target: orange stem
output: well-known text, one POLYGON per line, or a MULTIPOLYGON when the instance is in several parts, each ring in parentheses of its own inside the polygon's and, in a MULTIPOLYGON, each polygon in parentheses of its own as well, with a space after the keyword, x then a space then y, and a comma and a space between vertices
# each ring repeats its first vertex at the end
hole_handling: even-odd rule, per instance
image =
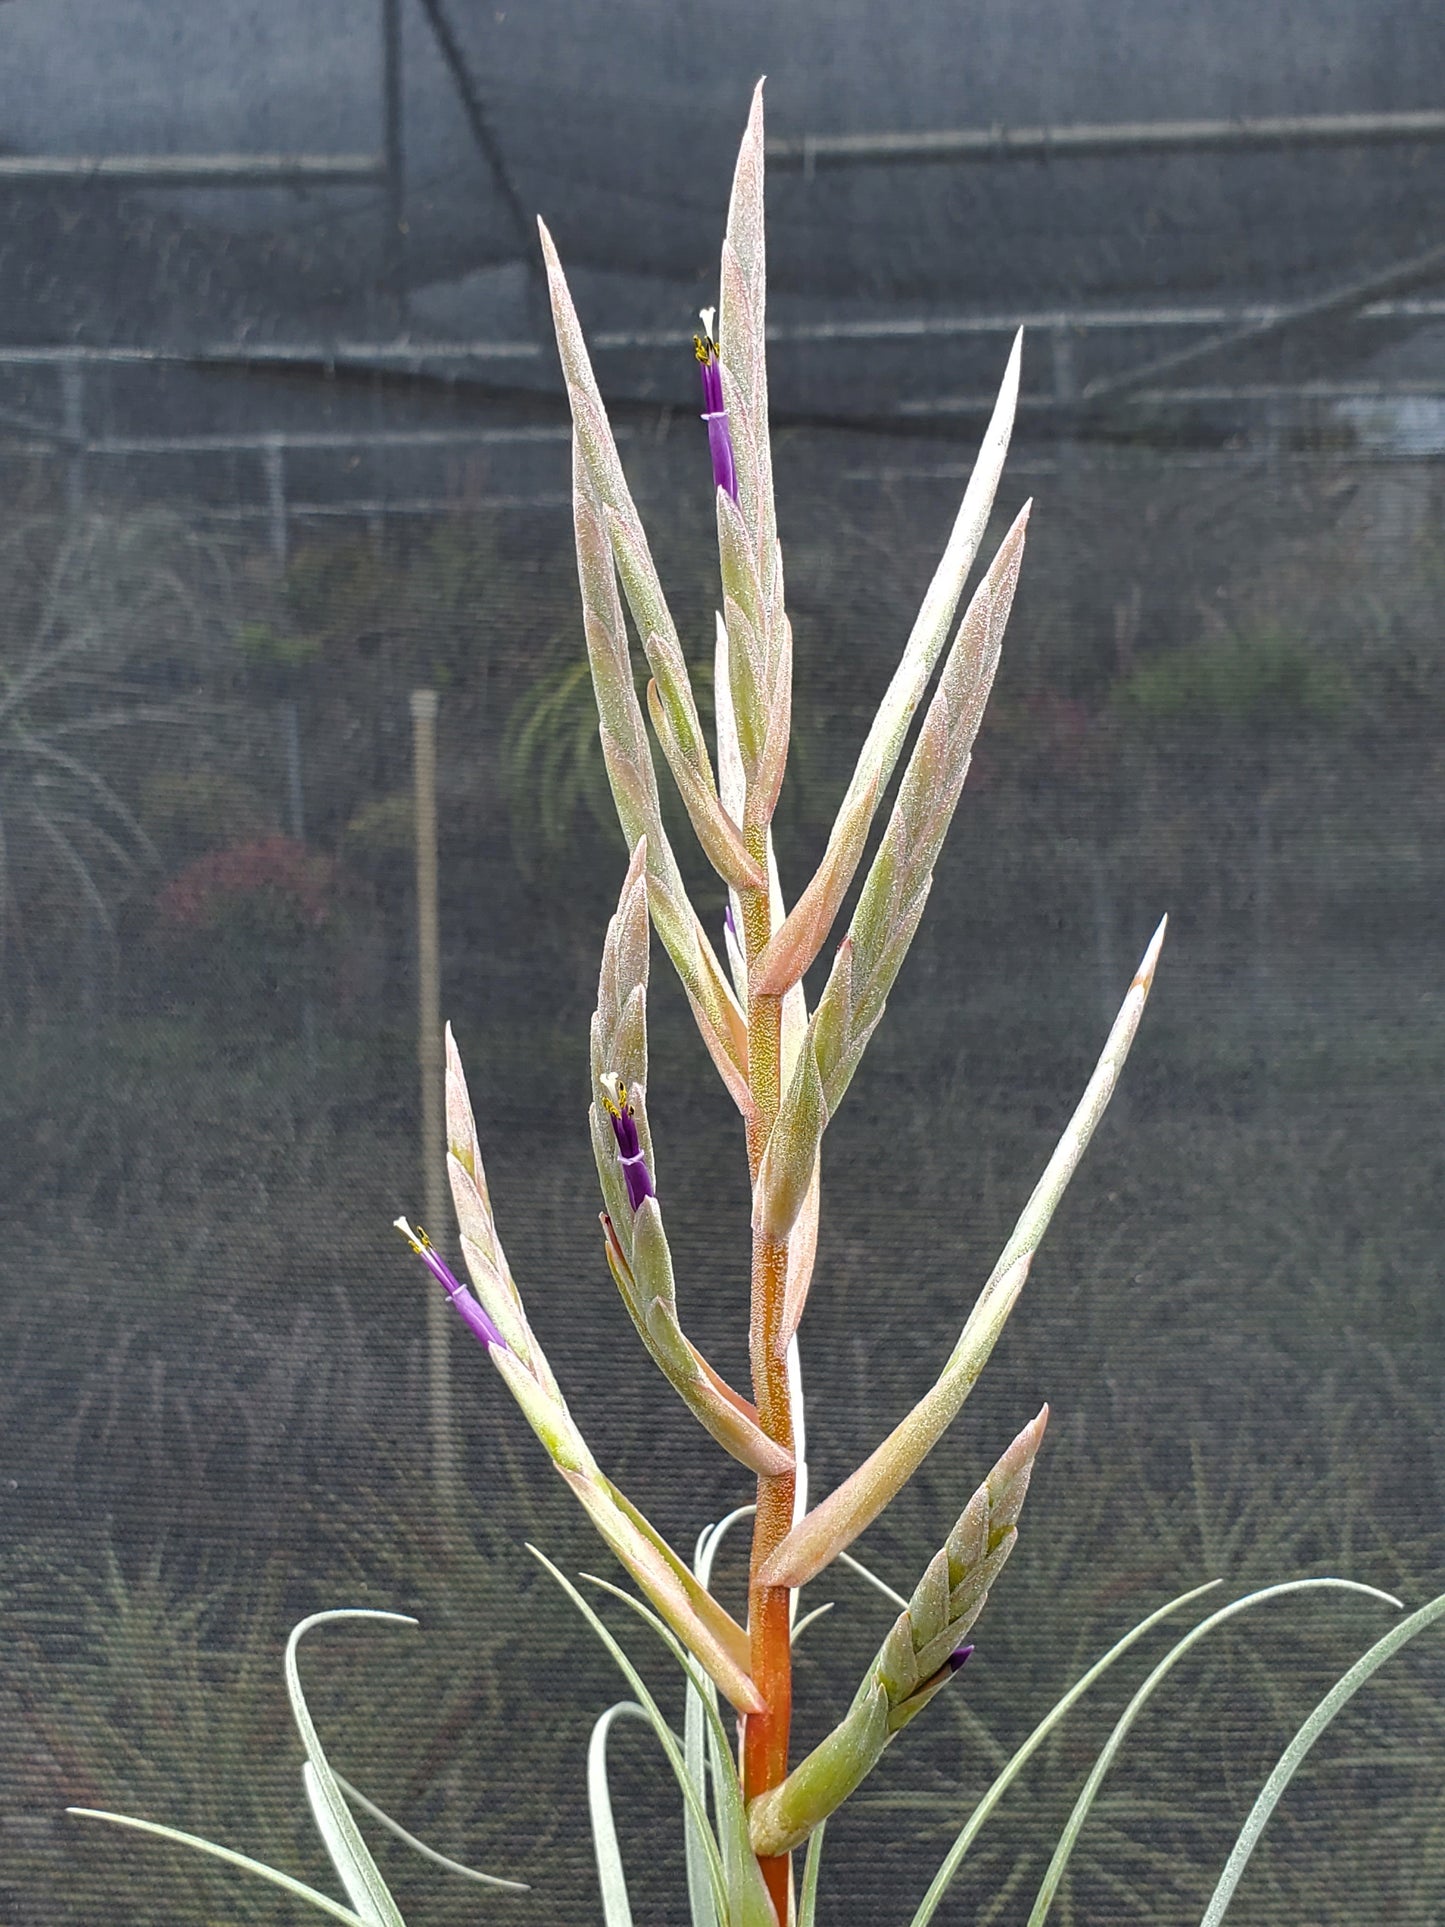
MULTIPOLYGON (((743 1788, 748 1800, 780 1784, 787 1777, 792 1695, 791 1664, 791 1597, 789 1589, 759 1585, 754 1575, 792 1527, 796 1477, 791 1473, 778 1477, 759 1476, 750 1567, 749 1604, 750 1672, 767 1706, 743 1722, 743 1788)), ((788 1246, 754 1233, 750 1346, 754 1398, 760 1426, 769 1437, 791 1449, 793 1441, 791 1405, 782 1332, 788 1246)), ((749 1075, 756 1110, 748 1134, 749 1159, 754 1179, 779 1106, 781 1003, 779 998, 759 995, 751 1000, 749 1014, 749 1075)), ((781 1927, 786 1927, 791 1912, 791 1856, 761 1857, 759 1865, 781 1927)))

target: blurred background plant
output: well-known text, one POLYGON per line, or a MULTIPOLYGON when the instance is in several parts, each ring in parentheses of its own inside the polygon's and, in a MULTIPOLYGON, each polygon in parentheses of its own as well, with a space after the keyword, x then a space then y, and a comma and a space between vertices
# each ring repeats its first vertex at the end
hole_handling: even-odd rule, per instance
MULTIPOLYGON (((0 1688, 0 1767, 21 1811, 8 1826, 0 1896, 45 1883, 57 1848, 64 1848, 69 1873, 52 1888, 45 1917, 59 1927, 92 1927, 117 1911, 140 1924, 224 1919, 258 1927, 295 1920, 296 1902, 199 1857, 141 1850, 119 1866, 91 1829, 62 1817, 65 1804, 124 1804, 329 1884, 329 1873, 305 1813, 278 1661, 275 1626, 312 1609, 318 1572, 358 1601, 414 1613, 420 1632, 316 1642, 305 1661, 308 1694, 335 1768, 440 1852, 563 1892, 585 1877, 586 1840, 568 1836, 569 1805, 545 1793, 538 1772, 545 1761, 559 1789, 573 1778, 568 1715, 550 1687, 522 1615, 546 1631, 562 1616, 526 1554, 491 1538, 445 1544, 419 1511, 374 1498, 343 1514, 301 1506, 260 1548, 255 1543, 202 1551, 178 1537, 143 1552, 102 1532, 80 1540, 47 1535, 0 1563, 0 1591, 12 1659, 0 1688), (365 1675, 369 1709, 357 1697, 358 1666, 365 1675), (525 1723, 512 1717, 522 1695, 532 1709, 525 1723)), ((450 1927, 476 1918, 477 1894, 395 1847, 380 1854, 407 1911, 450 1927)), ((575 1677, 603 1691, 601 1668, 579 1651, 575 1677)))
POLYGON ((128 792, 128 775, 203 726, 203 690, 224 646, 233 598, 230 572, 222 549, 170 514, 91 515, 59 524, 49 517, 16 517, 0 536, 0 580, 5 586, 7 615, 0 641, 0 993, 11 1011, 63 984, 92 1012, 100 1006, 102 980, 117 968, 117 920, 123 905, 156 876, 162 859, 128 792))

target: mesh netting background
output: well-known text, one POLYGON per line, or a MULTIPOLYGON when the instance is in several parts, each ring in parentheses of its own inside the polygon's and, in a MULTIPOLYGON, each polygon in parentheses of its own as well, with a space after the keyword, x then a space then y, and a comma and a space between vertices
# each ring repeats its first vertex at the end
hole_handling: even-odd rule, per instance
MULTIPOLYGON (((538 1331, 602 1463, 678 1545, 748 1496, 745 1480, 658 1387, 605 1272, 586 1124, 586 1043, 601 937, 625 867, 592 721, 571 548, 568 431, 526 223, 543 208, 570 263, 633 485, 708 713, 716 549, 688 335, 712 288, 732 150, 762 69, 775 137, 1429 108, 1439 30, 1425 5, 788 9, 395 6, 238 7, 223 32, 185 9, 17 0, 0 13, 0 250, 0 906, 0 1181, 7 1232, 1 1303, 0 1897, 14 1924, 290 1920, 292 1903, 160 1845, 83 1829, 64 1805, 115 1807, 207 1834, 327 1884, 303 1808, 278 1659, 290 1623, 330 1604, 414 1611, 421 1634, 343 1629, 313 1643, 306 1674, 337 1767, 439 1849, 534 1884, 488 1917, 598 1919, 582 1778, 588 1731, 620 1685, 524 1541, 573 1570, 610 1568, 480 1354, 458 1334, 450 1366, 466 1530, 443 1531, 432 1481, 423 1285, 390 1220, 420 1210, 412 691, 438 691, 443 1006, 467 1061, 500 1228, 538 1331), (293 169, 284 186, 166 180, 176 157, 261 154, 293 169), (135 179, 24 174, 34 157, 129 155, 135 179)), ((835 1485, 930 1382, 1070 1111, 1158 916, 1172 929, 1127 1080, 1072 1187, 986 1380, 862 1554, 906 1592, 1003 1444, 1046 1398, 1054 1414, 1015 1553, 966 1672, 829 1829, 824 1916, 902 1921, 997 1765, 1098 1652, 1174 1591, 1333 1571, 1424 1601, 1442 1566, 1442 765, 1445 363, 1436 243, 1442 148, 1379 138, 1342 147, 843 166, 781 154, 772 184, 778 509, 797 653, 795 751, 777 825, 784 888, 806 879, 950 525, 1014 323, 1029 319, 1022 419, 991 539, 1032 494, 1030 546, 995 695, 922 929, 824 1154, 822 1246, 802 1341, 814 1489, 835 1485)), ((1086 1831, 1058 1907, 1074 1923, 1196 1920, 1243 1813, 1295 1723, 1384 1624, 1381 1608, 1320 1600, 1238 1622, 1190 1658, 1135 1731, 1086 1831)), ((1360 1698, 1292 1792, 1235 1903, 1241 1922, 1431 1921, 1442 1905, 1440 1659, 1428 1641, 1360 1698)), ((746 1376, 747 1181, 740 1130, 655 945, 650 1110, 686 1325, 724 1373, 746 1376)), ((1124 1685, 1083 1706, 999 1811, 939 1918, 1020 1922, 1124 1685)), ((827 1575, 799 1659, 799 1750, 842 1711, 890 1610, 855 1577, 827 1575)), ((627 1728, 614 1746, 639 1921, 683 1918, 680 1830, 661 1758, 627 1728)), ((408 1918, 473 1919, 476 1895, 395 1849, 385 1858, 408 1918)), ((705 922, 723 904, 677 813, 677 845, 705 922)), ((724 1560, 724 1592, 741 1600, 741 1540, 724 1560)))

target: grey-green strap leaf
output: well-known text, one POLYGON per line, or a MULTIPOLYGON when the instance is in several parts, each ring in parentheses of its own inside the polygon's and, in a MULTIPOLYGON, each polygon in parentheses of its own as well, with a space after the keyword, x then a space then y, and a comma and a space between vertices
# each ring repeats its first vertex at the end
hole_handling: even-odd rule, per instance
POLYGON ((648 1715, 638 1703, 628 1700, 611 1706, 595 1723, 589 1744, 587 1763, 587 1786, 589 1810, 605 1927, 633 1927, 633 1918, 614 1817, 607 1771, 607 1742, 612 1727, 619 1718, 633 1718, 648 1724, 648 1715))
MULTIPOLYGON (((1136 1643, 1164 1619, 1223 1583, 1216 1579, 1172 1599, 1141 1621, 1104 1654, 1053 1707, 1009 1760, 975 1808, 937 1871, 909 1927, 927 1927, 978 1833, 1022 1769, 1081 1697, 1136 1643)), ((903 1600, 846 1553, 840 1557, 902 1604, 903 1600)))
MULTIPOLYGON (((708 1694, 702 1701, 708 1734, 717 1824, 715 1837, 722 1855, 728 1927, 776 1927, 772 1906, 751 1849, 742 1793, 727 1736, 717 1710, 715 1694, 708 1694)), ((632 1595, 608 1581, 585 1575, 648 1624, 689 1676, 700 1681, 706 1678, 698 1662, 687 1654, 681 1644, 657 1614, 632 1595)))
POLYGON ((795 1647, 803 1633, 814 1623, 833 1610, 835 1602, 827 1601, 795 1620, 791 1630, 790 1643, 795 1647))
MULTIPOLYGON (((303 1786, 311 1815, 326 1851, 358 1913, 366 1919, 370 1927, 394 1927, 394 1922, 377 1899, 375 1885, 339 1817, 338 1805, 332 1802, 312 1762, 308 1759, 302 1765, 303 1786)), ((380 1879, 373 1862, 371 1871, 380 1879)), ((339 1806, 344 1808, 338 1792, 339 1806)))
MULTIPOLYGON (((705 1800, 708 1749, 712 1742, 711 1723, 717 1721, 717 1691, 710 1678, 698 1667, 689 1667, 685 1706, 684 1749, 688 1771, 700 1797, 705 1800)), ((719 1927, 719 1919, 707 1877, 707 1857, 691 1805, 685 1807, 685 1857, 693 1927, 719 1927)), ((704 1588, 710 1588, 712 1565, 717 1549, 732 1526, 755 1512, 755 1506, 747 1505, 734 1510, 721 1521, 701 1531, 695 1549, 693 1567, 695 1577, 704 1588)))
MULTIPOLYGON (((703 1694, 712 1694, 712 1706, 716 1709, 716 1690, 706 1676, 689 1669, 684 1716, 684 1756, 687 1773, 701 1801, 706 1801, 706 1711, 703 1694)), ((718 1914, 708 1875, 707 1854, 691 1804, 684 1802, 684 1839, 685 1865, 692 1927, 718 1927, 718 1914)))
POLYGON ((820 1823, 809 1837, 798 1909, 798 1927, 815 1927, 818 1885, 820 1872, 822 1846, 826 1828, 825 1821, 820 1823))
POLYGON ((78 1817, 93 1818, 183 1845, 266 1880, 321 1912, 352 1927, 372 1927, 369 1920, 317 1890, 264 1863, 205 1838, 166 1825, 108 1811, 69 1806, 66 1811, 78 1817))
POLYGON ((292 1715, 307 1756, 302 1772, 307 1796, 326 1849, 356 1911, 373 1927, 404 1927, 402 1916, 361 1835, 321 1745, 300 1684, 297 1651, 301 1636, 317 1625, 349 1619, 363 1619, 415 1626, 417 1621, 405 1615, 367 1609, 336 1609, 306 1617, 293 1628, 285 1649, 285 1682, 292 1715))
POLYGON ((448 1872, 473 1882, 499 1890, 522 1893, 532 1891, 527 1883, 486 1873, 440 1852, 413 1834, 339 1773, 334 1773, 335 1780, 350 1804, 363 1810, 382 1827, 419 1855, 448 1872))
POLYGON ((1286 1787, 1308 1753, 1338 1712, 1389 1658, 1410 1640, 1445 1616, 1445 1594, 1416 1611, 1374 1644, 1340 1679, 1300 1727, 1261 1790, 1245 1822, 1208 1905, 1200 1927, 1219 1927, 1248 1860, 1286 1787))
POLYGON ((1124 1710, 1099 1755, 1065 1825, 1029 1917, 1028 1927, 1043 1927, 1079 1835, 1099 1788, 1136 1718, 1163 1679, 1200 1639, 1238 1614, 1272 1598, 1306 1590, 1333 1589, 1349 1591, 1372 1597, 1398 1608, 1402 1602, 1376 1588, 1349 1581, 1326 1577, 1287 1582, 1261 1589, 1223 1607, 1182 1637, 1147 1677, 1124 1710))
MULTIPOLYGON (((688 1775, 682 1749, 641 1676, 623 1648, 587 1600, 573 1584, 539 1549, 529 1543, 527 1548, 573 1602, 623 1674, 654 1731, 698 1827, 707 1854, 710 1878, 720 1911, 726 1918, 727 1898, 721 1853, 701 1800, 688 1775)), ((686 1673, 686 1660, 679 1661, 686 1673)), ((663 1627, 663 1636, 671 1641, 663 1627)), ((649 1609, 639 1608, 646 1615, 649 1609)))

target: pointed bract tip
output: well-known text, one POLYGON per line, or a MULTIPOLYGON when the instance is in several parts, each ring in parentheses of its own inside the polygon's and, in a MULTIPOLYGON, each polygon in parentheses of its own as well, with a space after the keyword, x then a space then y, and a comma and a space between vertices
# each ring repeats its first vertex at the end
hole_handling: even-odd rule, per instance
POLYGON ((1168 917, 1166 913, 1155 930, 1131 985, 1131 989, 1140 988, 1147 995, 1152 985, 1153 978, 1167 929, 1168 917))
POLYGON ((463 1067, 459 1048, 453 1028, 449 1021, 444 1025, 444 1054, 448 1072, 460 1079, 464 1078, 463 1067))
POLYGON ((446 1073, 449 1087, 454 1083, 459 1088, 465 1103, 465 1073, 458 1045, 452 1028, 449 1022, 444 1026, 444 1053, 446 1073))
POLYGON ((1050 1407, 1046 1401, 1033 1422, 1037 1437, 1041 1439, 1047 1426, 1050 1414, 1050 1407))
POLYGON ((549 285, 556 299, 559 288, 565 291, 565 286, 559 254, 553 238, 545 222, 538 216, 539 239, 549 285))
POLYGON ((1010 409, 1015 405, 1021 378, 1021 362, 1024 332, 1021 326, 1014 336, 999 389, 999 401, 1008 394, 1010 409))
POLYGON ((998 572, 1006 573, 1009 567, 1017 569, 1026 540, 1035 498, 1029 497, 1024 503, 1015 516, 999 546, 998 550, 989 572, 991 578, 998 572))

